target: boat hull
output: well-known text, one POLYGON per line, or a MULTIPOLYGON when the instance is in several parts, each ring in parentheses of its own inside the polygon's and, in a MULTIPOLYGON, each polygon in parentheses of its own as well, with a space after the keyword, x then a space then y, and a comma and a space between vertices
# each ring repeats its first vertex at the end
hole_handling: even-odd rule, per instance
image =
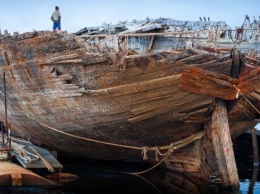
MULTIPOLYGON (((211 121, 211 109, 216 96, 202 94, 182 89, 180 83, 184 66, 198 64, 200 68, 209 70, 224 76, 229 76, 232 63, 228 53, 220 54, 210 54, 205 51, 201 52, 190 49, 171 52, 165 51, 149 53, 145 56, 140 55, 132 51, 124 50, 118 51, 87 44, 83 39, 65 33, 59 34, 53 32, 44 31, 23 34, 2 39, 0 43, 1 93, 1 120, 5 119, 5 106, 7 106, 8 121, 12 134, 25 138, 42 145, 58 151, 59 153, 88 158, 106 160, 131 160, 142 161, 147 156, 150 162, 157 163, 154 151, 157 147, 168 151, 172 143, 180 141, 203 130, 203 125, 211 121), (6 84, 6 97, 8 104, 4 104, 4 84, 6 84), (2 78, 5 71, 6 79, 2 78)), ((245 98, 237 102, 244 108, 238 107, 230 109, 229 118, 231 134, 238 135, 244 132, 249 128, 254 126, 255 122, 244 116, 243 110, 248 110, 248 105, 245 105, 245 98)), ((202 163, 198 162, 195 169, 199 170, 202 163)))

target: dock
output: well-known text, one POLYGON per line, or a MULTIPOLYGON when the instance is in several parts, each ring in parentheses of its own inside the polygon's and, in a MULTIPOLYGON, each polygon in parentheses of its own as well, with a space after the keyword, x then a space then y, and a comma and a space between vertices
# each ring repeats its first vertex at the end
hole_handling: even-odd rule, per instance
POLYGON ((42 169, 47 168, 50 172, 54 172, 54 170, 62 170, 63 168, 62 164, 47 150, 33 144, 31 142, 17 139, 12 139, 13 143, 12 142, 12 147, 15 147, 14 143, 19 145, 23 147, 25 153, 29 156, 31 161, 27 161, 23 156, 22 158, 22 154, 18 154, 15 150, 15 149, 10 152, 11 156, 14 156, 24 168, 29 169, 42 169))
MULTIPOLYGON (((12 138, 11 143, 7 146, 0 146, 1 155, 0 162, 0 186, 52 186, 56 184, 52 181, 44 178, 37 174, 32 171, 34 169, 47 169, 53 174, 56 170, 60 175, 63 168, 62 164, 48 151, 48 150, 35 145, 28 141, 16 138, 12 138), (9 160, 11 158, 17 158, 17 164, 9 160), (8 157, 3 157, 8 154, 8 157)), ((2 142, 0 139, 0 144, 2 142)))

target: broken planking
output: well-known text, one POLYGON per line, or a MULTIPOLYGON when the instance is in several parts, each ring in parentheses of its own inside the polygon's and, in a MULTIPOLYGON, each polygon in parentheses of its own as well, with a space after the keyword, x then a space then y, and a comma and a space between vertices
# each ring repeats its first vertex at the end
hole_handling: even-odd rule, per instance
POLYGON ((239 78, 234 78, 208 70, 205 70, 195 66, 184 66, 184 71, 182 74, 180 84, 180 88, 184 90, 190 91, 196 93, 216 97, 221 98, 227 100, 232 100, 236 99, 239 91, 240 91, 244 94, 251 92, 260 87, 260 67, 257 67, 251 70, 253 71, 247 73, 243 75, 239 78))

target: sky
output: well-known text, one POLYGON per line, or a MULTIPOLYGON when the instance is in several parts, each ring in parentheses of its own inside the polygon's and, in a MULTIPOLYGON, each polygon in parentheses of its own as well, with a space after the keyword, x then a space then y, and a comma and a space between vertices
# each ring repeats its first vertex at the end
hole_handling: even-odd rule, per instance
POLYGON ((0 0, 0 27, 2 34, 6 29, 10 33, 17 32, 21 33, 34 31, 35 30, 52 30, 52 22, 50 18, 52 13, 54 10, 56 5, 60 7, 60 11, 62 16, 61 26, 63 31, 67 31, 69 33, 73 33, 85 27, 94 26, 100 26, 104 23, 115 23, 122 21, 142 20, 148 17, 152 19, 156 19, 161 17, 181 20, 198 21, 200 17, 210 17, 211 21, 224 21, 232 28, 243 25, 242 24, 246 15, 248 15, 252 21, 254 16, 259 20, 260 12, 260 0, 90 0, 92 1, 86 0, 0 0))

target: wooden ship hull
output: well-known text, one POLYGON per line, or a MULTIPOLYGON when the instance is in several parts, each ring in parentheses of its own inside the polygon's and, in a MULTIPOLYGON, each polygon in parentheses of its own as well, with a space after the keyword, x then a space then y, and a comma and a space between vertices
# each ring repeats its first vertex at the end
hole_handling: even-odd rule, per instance
MULTIPOLYGON (((231 139, 254 127, 259 119, 259 74, 260 70, 257 53, 240 52, 231 47, 221 48, 214 48, 203 45, 187 45, 181 48, 163 49, 153 49, 154 38, 149 33, 149 43, 144 50, 136 48, 143 48, 142 39, 138 39, 134 49, 130 47, 137 35, 109 36, 95 39, 92 43, 74 34, 60 33, 45 31, 37 31, 12 36, 2 36, 0 40, 0 95, 1 121, 7 119, 12 134, 58 151, 60 153, 81 157, 104 160, 130 160, 141 161, 145 160, 153 164, 161 164, 167 168, 207 180, 210 174, 224 174, 225 169, 234 169, 233 152, 231 139), (230 164, 222 164, 225 158, 221 158, 220 153, 232 160, 230 164)), ((235 173, 234 178, 232 184, 239 184, 235 173)), ((223 181, 227 185, 231 183, 223 181)))

